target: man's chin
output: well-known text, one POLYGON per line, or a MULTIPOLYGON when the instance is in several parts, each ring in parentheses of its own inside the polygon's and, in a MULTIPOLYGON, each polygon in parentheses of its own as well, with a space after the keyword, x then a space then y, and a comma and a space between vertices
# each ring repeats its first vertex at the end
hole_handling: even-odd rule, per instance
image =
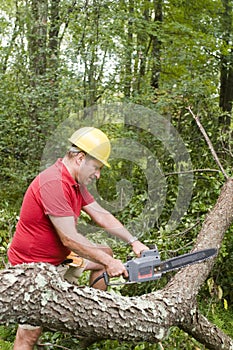
POLYGON ((94 184, 96 180, 91 178, 89 178, 86 182, 85 184, 86 186, 89 185, 94 184))
POLYGON ((82 184, 86 186, 91 184, 93 181, 92 179, 88 179, 82 182, 82 184))

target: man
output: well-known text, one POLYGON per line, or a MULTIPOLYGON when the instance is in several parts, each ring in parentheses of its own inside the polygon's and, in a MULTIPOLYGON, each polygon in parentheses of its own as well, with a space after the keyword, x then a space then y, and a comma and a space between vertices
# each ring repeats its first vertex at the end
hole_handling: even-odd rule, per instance
MULTIPOLYGON (((101 207, 94 199, 85 187, 92 181, 100 178, 101 169, 104 165, 109 167, 108 160, 111 149, 109 139, 101 130, 91 127, 85 127, 76 131, 70 138, 71 147, 63 159, 58 159, 56 163, 39 174, 32 182, 25 194, 21 210, 20 217, 8 254, 9 261, 13 265, 25 263, 40 262, 50 263, 56 266, 61 266, 71 252, 82 258, 82 265, 76 276, 83 270, 90 270, 90 286, 97 277, 105 271, 111 277, 123 275, 127 278, 127 271, 121 261, 113 258, 111 249, 106 246, 97 245, 92 243, 78 231, 76 226, 81 210, 85 211, 98 225, 113 235, 118 237, 132 246, 134 253, 139 257, 142 250, 149 249, 135 237, 131 235, 128 231, 112 214, 101 207)), ((13 350, 32 350, 41 333, 41 326, 19 325, 13 350)), ((93 286, 103 290, 107 289, 102 278, 93 286)), ((63 276, 69 280, 74 280, 69 271, 63 276)))

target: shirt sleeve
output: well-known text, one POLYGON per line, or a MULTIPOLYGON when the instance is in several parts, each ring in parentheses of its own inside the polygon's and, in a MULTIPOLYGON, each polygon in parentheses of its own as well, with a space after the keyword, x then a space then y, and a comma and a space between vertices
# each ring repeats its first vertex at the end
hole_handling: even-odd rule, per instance
POLYGON ((74 216, 74 212, 72 208, 72 200, 69 192, 69 188, 61 181, 51 180, 41 186, 40 191, 40 195, 42 204, 44 209, 44 213, 47 215, 60 216, 74 216))
POLYGON ((72 216, 76 217, 80 215, 80 210, 85 206, 94 202, 94 197, 92 196, 84 185, 79 185, 71 186, 64 181, 56 179, 45 182, 40 188, 40 196, 45 215, 60 216, 72 216))

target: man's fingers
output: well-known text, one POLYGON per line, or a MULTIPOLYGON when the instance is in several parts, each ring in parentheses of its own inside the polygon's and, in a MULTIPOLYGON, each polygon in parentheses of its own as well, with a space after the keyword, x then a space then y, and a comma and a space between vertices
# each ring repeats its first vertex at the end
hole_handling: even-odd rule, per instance
POLYGON ((128 277, 128 273, 125 267, 121 261, 115 259, 111 265, 106 269, 109 276, 112 277, 117 277, 122 275, 127 278, 128 277))
POLYGON ((128 271, 125 269, 123 273, 123 277, 126 278, 128 278, 128 271))

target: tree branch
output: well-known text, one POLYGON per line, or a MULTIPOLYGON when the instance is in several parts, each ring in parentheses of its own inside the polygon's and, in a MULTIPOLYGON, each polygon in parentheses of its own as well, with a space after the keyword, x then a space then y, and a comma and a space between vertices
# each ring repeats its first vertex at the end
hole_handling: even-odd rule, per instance
POLYGON ((168 176, 175 175, 184 174, 191 173, 200 172, 204 173, 202 172, 220 172, 220 170, 216 169, 205 168, 203 169, 195 169, 184 171, 173 172, 169 173, 166 173, 163 175, 168 176))
MULTIPOLYGON (((124 297, 113 292, 109 293, 86 287, 76 287, 62 280, 55 267, 49 264, 30 264, 20 265, 0 271, 0 324, 19 323, 41 324, 46 329, 69 333, 78 338, 84 338, 90 343, 102 339, 117 339, 121 341, 160 343, 166 336, 171 326, 177 326, 184 330, 210 349, 219 349, 226 350, 233 349, 233 340, 208 321, 198 310, 196 299, 199 290, 213 267, 214 259, 210 259, 205 262, 189 266, 179 271, 169 282, 164 289, 138 297, 124 297)), ((225 232, 233 222, 233 180, 229 179, 223 187, 217 202, 212 211, 208 214, 198 235, 194 250, 213 247, 220 247, 225 232)))
POLYGON ((190 323, 183 324, 181 327, 184 331, 189 333, 193 337, 201 343, 205 345, 208 349, 214 350, 219 349, 232 349, 233 340, 226 336, 218 327, 214 325, 210 322, 201 314, 198 309, 193 316, 190 323), (222 344, 217 347, 216 348, 216 344, 222 344))
POLYGON ((192 111, 190 106, 189 105, 188 109, 191 114, 195 120, 206 141, 209 148, 216 162, 220 169, 226 180, 230 178, 229 177, 226 173, 223 167, 222 166, 220 161, 209 138, 207 134, 198 117, 199 116, 194 115, 193 111, 192 111))

